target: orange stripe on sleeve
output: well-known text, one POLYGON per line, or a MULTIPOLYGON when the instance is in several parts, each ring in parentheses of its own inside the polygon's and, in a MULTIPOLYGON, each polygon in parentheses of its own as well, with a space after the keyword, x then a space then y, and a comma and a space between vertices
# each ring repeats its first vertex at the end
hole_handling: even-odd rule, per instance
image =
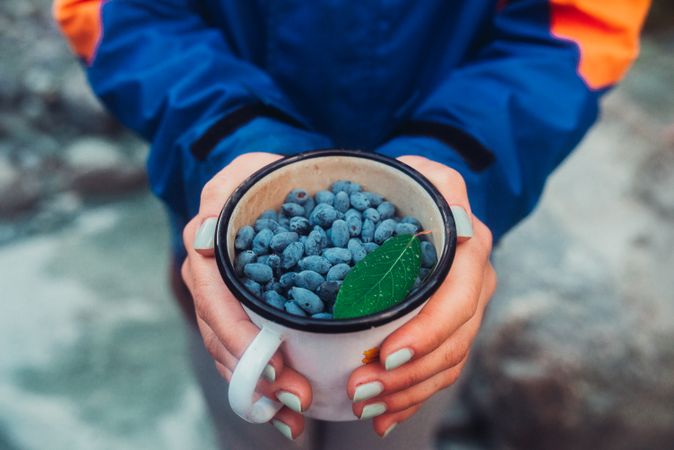
POLYGON ((54 18, 59 25, 63 34, 65 35, 74 53, 83 58, 89 63, 93 60, 98 45, 102 35, 102 31, 101 8, 104 0, 55 0, 53 7, 53 14, 54 18))
POLYGON ((579 46, 580 54, 579 73, 591 89, 599 89, 607 87, 620 81, 638 55, 639 51, 639 34, 650 5, 650 0, 614 0, 610 1, 586 0, 551 0, 551 33, 556 37, 573 41, 579 46))

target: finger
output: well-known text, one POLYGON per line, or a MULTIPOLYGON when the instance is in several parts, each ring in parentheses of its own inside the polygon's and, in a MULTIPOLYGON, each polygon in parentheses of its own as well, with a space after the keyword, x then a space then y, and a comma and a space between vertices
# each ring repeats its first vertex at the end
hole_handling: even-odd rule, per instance
POLYGON ((486 288, 481 296, 479 312, 436 349, 428 354, 392 371, 387 370, 379 364, 369 364, 362 366, 355 370, 349 379, 347 386, 349 397, 356 401, 363 401, 376 396, 387 395, 405 389, 422 382, 441 372, 458 364, 464 360, 479 330, 483 315, 483 311, 491 294, 486 288))
POLYGON ((478 239, 472 239, 461 246, 457 247, 455 263, 446 279, 417 316, 391 334, 383 343, 380 350, 380 360, 388 370, 392 370, 408 362, 414 358, 419 358, 433 351, 452 335, 456 330, 473 317, 477 311, 485 272, 485 266, 489 265, 488 259, 489 253, 481 244, 478 239))
POLYGON ((399 412, 407 409, 413 406, 424 402, 437 392, 450 386, 456 382, 467 360, 468 356, 458 364, 451 368, 441 372, 420 383, 403 390, 387 395, 379 397, 363 402, 354 403, 352 408, 355 415, 362 419, 369 419, 386 413, 399 412))
POLYGON ((403 422, 411 417, 421 409, 422 405, 420 404, 398 412, 384 414, 373 419, 373 427, 375 431, 380 437, 385 438, 393 431, 398 424, 403 422))
POLYGON ((287 408, 282 408, 274 417, 271 422, 271 423, 282 435, 291 440, 295 439, 303 433, 304 429, 304 418, 302 415, 290 410, 287 408))

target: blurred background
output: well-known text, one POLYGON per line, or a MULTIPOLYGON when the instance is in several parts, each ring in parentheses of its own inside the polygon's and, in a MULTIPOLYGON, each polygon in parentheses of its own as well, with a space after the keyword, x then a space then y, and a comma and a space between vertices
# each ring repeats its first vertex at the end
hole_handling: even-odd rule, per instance
MULTIPOLYGON (((214 449, 211 426, 185 354, 186 329, 167 288, 168 230, 162 207, 147 191, 144 168, 147 148, 107 116, 89 91, 78 63, 70 54, 50 18, 50 0, 0 0, 0 449, 214 449)), ((471 364, 457 387, 441 438, 442 448, 674 449, 674 1, 656 0, 645 33, 641 57, 623 84, 606 97, 601 120, 576 151, 551 178, 539 209, 504 240, 494 254, 500 285, 477 344, 471 364)))

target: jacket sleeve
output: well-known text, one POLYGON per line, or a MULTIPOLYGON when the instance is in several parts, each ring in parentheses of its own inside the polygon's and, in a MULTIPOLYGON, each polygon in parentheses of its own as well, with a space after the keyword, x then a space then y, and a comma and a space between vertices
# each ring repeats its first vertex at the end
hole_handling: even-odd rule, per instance
POLYGON ((175 216, 184 220, 196 213, 201 188, 209 178, 236 156, 247 151, 263 150, 283 153, 330 145, 326 138, 305 129, 306 123, 272 79, 261 69, 236 55, 247 50, 235 47, 226 37, 225 32, 208 25, 198 3, 191 0, 55 0, 54 16, 72 49, 86 64, 87 75, 94 92, 119 120, 151 143, 148 171, 152 190, 165 201, 175 216))
POLYGON ((486 38, 464 65, 438 75, 431 88, 421 94, 394 137, 378 150, 395 157, 414 151, 454 167, 461 172, 467 182, 471 206, 498 239, 532 210, 540 197, 546 178, 578 143, 597 117, 600 97, 621 78, 637 55, 639 32, 648 9, 648 0, 617 0, 609 3, 589 0, 503 0, 495 13, 486 38))

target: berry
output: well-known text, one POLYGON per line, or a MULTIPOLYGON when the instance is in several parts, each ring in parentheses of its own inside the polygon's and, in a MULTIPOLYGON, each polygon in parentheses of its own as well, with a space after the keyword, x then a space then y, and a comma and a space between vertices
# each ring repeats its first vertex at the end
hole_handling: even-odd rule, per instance
POLYGON ((244 266, 244 274, 249 278, 259 283, 266 283, 270 281, 273 277, 273 273, 271 267, 265 264, 259 263, 250 263, 244 266))
POLYGON ((346 192, 348 193, 351 182, 347 180, 337 180, 339 181, 334 182, 332 186, 331 187, 332 193, 337 194, 339 192, 346 192))
POLYGON ((350 195, 350 200, 352 207, 360 211, 364 211, 370 207, 370 202, 368 197, 365 193, 361 192, 355 192, 350 195))
POLYGON ((326 281, 319 286, 317 293, 320 298, 325 302, 331 304, 335 302, 337 295, 342 283, 341 281, 326 281))
POLYGON ((349 240, 347 247, 350 252, 351 252, 353 261, 355 263, 357 263, 363 259, 364 259, 368 252, 359 239, 353 238, 349 240))
POLYGON ((303 216, 305 212, 304 207, 296 203, 285 203, 282 205, 282 209, 285 215, 291 217, 299 216, 303 216))
POLYGON ((368 254, 374 251, 378 248, 379 248, 379 245, 373 242, 366 242, 368 243, 363 243, 363 246, 366 250, 368 254))
POLYGON ((295 203, 300 205, 304 205, 310 197, 308 193, 303 189, 292 189, 285 199, 286 203, 295 203))
POLYGON ((302 235, 308 234, 311 229, 310 223, 308 219, 304 217, 297 216, 293 217, 289 220, 289 226, 290 230, 299 234, 302 235))
POLYGON ((344 263, 340 263, 333 266, 328 272, 326 276, 326 281, 340 281, 344 279, 350 270, 352 268, 348 264, 344 263))
POLYGON ((263 297, 266 303, 275 308, 280 310, 284 310, 284 304, 285 306, 286 299, 275 291, 272 290, 264 292, 263 297))
POLYGON ((262 293, 262 289, 260 284, 250 279, 246 278, 243 279, 243 284, 246 289, 250 292, 258 297, 261 297, 262 293))
POLYGON ((324 309, 324 305, 321 299, 314 293, 304 288, 296 287, 290 288, 290 294, 300 307, 309 314, 314 314, 322 312, 324 309))
POLYGON ((371 242, 374 238, 375 226, 374 222, 368 219, 365 219, 361 231, 361 239, 363 243, 371 242))
POLYGON ((417 226, 417 229, 421 229, 421 224, 419 221, 419 220, 412 216, 404 216, 406 217, 402 218, 400 222, 403 223, 413 224, 413 225, 417 226))
POLYGON ((380 215, 378 211, 373 208, 369 208, 364 211, 363 212, 363 217, 370 220, 375 223, 379 221, 380 219, 380 215))
POLYGON ((274 234, 272 230, 268 228, 263 228, 265 229, 261 229, 253 239, 252 246, 252 250, 258 255, 266 254, 269 250, 269 245, 272 238, 274 234))
POLYGON ((332 265, 325 257, 316 255, 312 255, 303 258, 299 260, 299 265, 300 269, 305 270, 312 270, 321 274, 327 274, 327 273, 332 265))
POLYGON ((329 227, 337 218, 337 210, 333 206, 325 204, 318 204, 313 210, 310 216, 309 221, 314 225, 319 225, 325 228, 329 227))
POLYGON ((258 218, 259 219, 271 219, 277 221, 279 219, 278 215, 276 211, 272 209, 268 209, 263 212, 258 218))
POLYGON ((316 201, 316 203, 320 204, 322 203, 330 205, 334 205, 333 204, 335 198, 335 194, 329 191, 325 190, 316 193, 315 197, 316 201))
POLYGON ((245 265, 256 261, 257 255, 251 250, 247 250, 238 254, 236 258, 235 265, 235 269, 238 274, 241 275, 243 274, 243 270, 245 265))
POLYGON ((299 262, 303 255, 304 247, 303 243, 297 242, 292 242, 283 250, 282 257, 281 267, 284 269, 289 269, 295 266, 299 262))
POLYGON ((279 281, 281 288, 287 290, 293 286, 294 286, 294 283, 297 276, 297 272, 286 272, 280 276, 279 281))
POLYGON ((334 318, 332 314, 323 312, 323 313, 312 314, 314 315, 310 316, 315 319, 322 319, 326 320, 334 318))
POLYGON ((365 192, 365 194, 368 198, 370 204, 374 209, 378 206, 384 201, 384 197, 379 194, 371 192, 365 192))
POLYGON ((250 248, 253 239, 255 235, 255 230, 250 226, 243 226, 238 232, 234 244, 237 251, 245 250, 250 248))
POLYGON ((352 257, 351 253, 348 249, 344 248, 333 247, 323 250, 323 257, 332 264, 347 263, 351 261, 352 257))
POLYGON ((346 217, 346 223, 349 233, 349 237, 355 237, 360 236, 362 229, 362 220, 359 215, 352 214, 346 217))
POLYGON ((255 230, 259 232, 260 231, 266 229, 268 229, 274 232, 277 230, 280 225, 279 224, 276 220, 263 218, 264 219, 258 219, 255 224, 255 230))
POLYGON ((395 228, 395 234, 398 235, 406 234, 410 234, 412 235, 416 233, 418 229, 416 225, 408 223, 398 223, 395 228))
POLYGON ((335 209, 340 212, 344 213, 349 209, 350 205, 349 194, 344 191, 339 191, 335 196, 333 204, 335 209))
POLYGON ((350 232, 346 222, 343 220, 337 220, 332 224, 330 236, 332 243, 335 247, 346 247, 347 244, 350 237, 350 232))
POLYGON ((395 216, 396 208, 392 203, 385 201, 380 204, 377 209, 380 215, 380 220, 390 219, 395 216))
POLYGON ((290 243, 298 241, 299 235, 295 232, 290 232, 286 231, 275 234, 270 241, 269 245, 272 251, 279 253, 283 251, 290 243))
POLYGON ((285 303, 284 307, 287 313, 294 315, 306 317, 307 314, 304 311, 298 304, 293 301, 289 301, 285 303))
POLYGON ((395 220, 391 219, 386 219, 381 222, 377 227, 374 234, 374 241, 379 244, 381 244, 391 237, 395 231, 396 224, 395 220))
POLYGON ((436 264, 437 260, 437 254, 434 246, 430 242, 426 241, 421 241, 421 266, 425 268, 432 268, 436 264))
POLYGON ((294 285, 297 287, 304 288, 312 291, 316 291, 321 284, 326 280, 322 275, 314 271, 310 270, 304 270, 298 273, 294 281, 294 285))

